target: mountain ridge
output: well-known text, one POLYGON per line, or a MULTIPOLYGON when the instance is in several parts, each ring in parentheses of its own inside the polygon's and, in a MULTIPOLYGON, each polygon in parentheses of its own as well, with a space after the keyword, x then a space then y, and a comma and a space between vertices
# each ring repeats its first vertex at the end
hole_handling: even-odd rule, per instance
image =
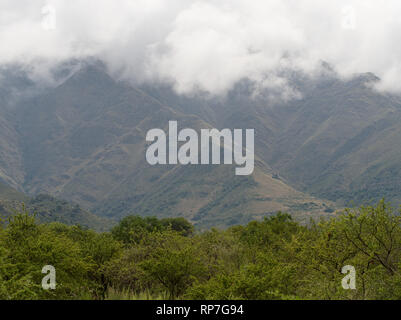
MULTIPOLYGON (((380 80, 370 73, 356 75, 349 80, 339 79, 330 69, 318 80, 295 74, 290 78, 293 85, 302 91, 300 97, 277 104, 265 98, 269 94, 255 97, 249 80, 239 83, 223 98, 198 95, 192 96, 179 96, 168 86, 133 85, 112 79, 102 66, 88 64, 57 86, 19 103, 13 108, 14 128, 1 127, 3 110, 0 116, 0 136, 12 135, 15 142, 12 146, 20 167, 13 166, 8 154, 1 154, 3 176, 13 179, 11 185, 30 195, 46 193, 75 202, 99 215, 116 218, 131 214, 163 216, 183 216, 203 227, 227 226, 227 221, 244 223, 280 211, 288 211, 302 220, 327 215, 353 199, 358 201, 390 195, 390 200, 398 201, 397 186, 401 186, 396 165, 401 158, 394 149, 401 132, 396 126, 401 113, 401 99, 375 91, 370 84, 380 80), (254 128, 256 133, 255 170, 253 176, 242 179, 233 175, 234 170, 228 166, 151 166, 145 162, 146 132, 154 128, 166 129, 169 120, 178 121, 180 128, 254 128), (383 176, 393 173, 394 179, 384 186, 383 176)), ((11 139, 3 142, 6 147, 11 139)))

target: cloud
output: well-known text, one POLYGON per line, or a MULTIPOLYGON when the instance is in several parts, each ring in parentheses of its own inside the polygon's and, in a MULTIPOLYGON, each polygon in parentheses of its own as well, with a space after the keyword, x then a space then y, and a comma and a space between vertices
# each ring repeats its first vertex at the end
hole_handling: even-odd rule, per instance
POLYGON ((382 3, 375 0, 338 0, 334 1, 308 0, 134 0, 111 1, 107 0, 18 0, 2 0, 0 4, 0 64, 17 63, 31 67, 35 72, 45 75, 49 68, 65 60, 96 57, 104 61, 112 74, 117 77, 137 81, 170 81, 179 93, 190 93, 197 90, 201 90, 216 94, 224 93, 241 79, 248 78, 266 87, 280 89, 288 93, 288 84, 281 71, 289 68, 313 75, 322 60, 331 63, 343 77, 362 72, 373 72, 381 78, 380 89, 401 93, 401 18, 401 3, 396 0, 388 0, 382 3), (46 10, 46 6, 54 9, 55 16, 51 10, 46 10))

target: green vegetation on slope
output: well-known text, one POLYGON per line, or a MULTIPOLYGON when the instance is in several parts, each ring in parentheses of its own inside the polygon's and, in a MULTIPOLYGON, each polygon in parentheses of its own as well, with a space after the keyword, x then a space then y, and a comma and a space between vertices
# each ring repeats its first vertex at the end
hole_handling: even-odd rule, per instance
POLYGON ((49 195, 39 195, 33 198, 30 198, 22 193, 15 190, 7 185, 0 183, 0 218, 6 220, 15 214, 16 210, 20 210, 24 205, 30 212, 34 213, 38 221, 42 223, 57 222, 69 225, 79 225, 86 228, 90 228, 99 231, 104 231, 109 230, 114 223, 113 221, 105 218, 99 217, 81 208, 78 204, 74 204, 63 200, 57 199, 49 195))

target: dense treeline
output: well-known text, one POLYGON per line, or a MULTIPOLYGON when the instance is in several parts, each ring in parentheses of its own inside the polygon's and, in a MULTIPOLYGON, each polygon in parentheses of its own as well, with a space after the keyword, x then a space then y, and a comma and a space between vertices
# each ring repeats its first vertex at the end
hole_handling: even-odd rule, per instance
POLYGON ((33 216, 24 210, 3 223, 0 232, 0 299, 238 299, 401 299, 401 217, 382 201, 375 207, 370 206, 349 210, 331 220, 310 223, 307 227, 292 221, 290 215, 279 213, 260 222, 253 221, 246 226, 236 226, 224 231, 218 230, 196 233, 192 225, 183 218, 169 219, 143 218, 133 216, 127 217, 109 232, 99 233, 76 226, 68 226, 60 223, 38 224, 33 216), (44 275, 41 271, 44 265, 52 265, 56 268, 57 286, 56 290, 44 290, 41 285, 44 275), (345 264, 356 268, 356 290, 344 290, 341 283, 345 275, 341 272, 345 264))

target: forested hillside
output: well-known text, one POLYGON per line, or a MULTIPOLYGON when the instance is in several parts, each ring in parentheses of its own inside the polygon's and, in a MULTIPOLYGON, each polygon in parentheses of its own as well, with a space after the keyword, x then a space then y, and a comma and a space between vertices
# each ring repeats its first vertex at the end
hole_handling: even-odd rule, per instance
POLYGON ((70 225, 79 225, 85 228, 90 228, 99 231, 105 231, 110 229, 116 222, 112 220, 95 215, 81 208, 79 205, 55 198, 49 195, 41 194, 32 198, 6 185, 0 183, 0 219, 6 221, 20 210, 25 208, 35 215, 36 221, 43 223, 54 222, 58 222, 70 225))

